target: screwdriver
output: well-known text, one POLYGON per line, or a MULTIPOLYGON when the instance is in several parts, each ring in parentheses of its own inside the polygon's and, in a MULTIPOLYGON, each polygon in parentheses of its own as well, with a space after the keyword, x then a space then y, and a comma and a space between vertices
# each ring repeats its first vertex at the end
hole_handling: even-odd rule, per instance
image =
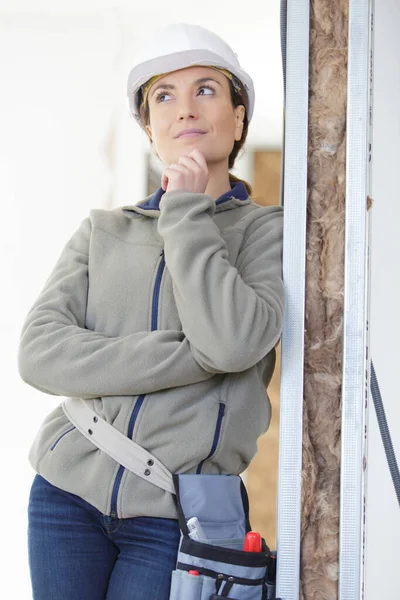
POLYGON ((247 552, 261 552, 262 550, 261 534, 255 531, 251 531, 246 534, 244 543, 243 550, 247 552))

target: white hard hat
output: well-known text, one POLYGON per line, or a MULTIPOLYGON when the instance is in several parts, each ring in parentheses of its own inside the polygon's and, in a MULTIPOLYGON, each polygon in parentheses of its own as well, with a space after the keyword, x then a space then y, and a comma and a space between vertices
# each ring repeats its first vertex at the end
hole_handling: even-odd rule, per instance
POLYGON ((237 55, 223 39, 213 32, 200 26, 183 23, 169 25, 158 31, 150 41, 137 54, 134 61, 135 65, 131 70, 128 77, 127 85, 128 105, 130 114, 139 122, 140 87, 154 76, 193 66, 210 66, 227 70, 240 81, 248 94, 249 102, 247 118, 250 123, 253 114, 255 98, 255 94, 253 80, 240 66, 237 55))

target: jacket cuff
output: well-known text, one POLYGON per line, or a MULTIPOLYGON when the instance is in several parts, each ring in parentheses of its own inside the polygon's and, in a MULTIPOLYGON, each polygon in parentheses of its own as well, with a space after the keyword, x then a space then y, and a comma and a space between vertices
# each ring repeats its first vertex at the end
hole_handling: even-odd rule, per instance
POLYGON ((178 220, 189 212, 192 213, 202 213, 207 212, 209 216, 213 216, 216 207, 214 199, 209 195, 202 193, 196 193, 185 191, 172 191, 170 192, 166 192, 162 195, 159 206, 160 207, 161 215, 167 212, 169 216, 178 220))

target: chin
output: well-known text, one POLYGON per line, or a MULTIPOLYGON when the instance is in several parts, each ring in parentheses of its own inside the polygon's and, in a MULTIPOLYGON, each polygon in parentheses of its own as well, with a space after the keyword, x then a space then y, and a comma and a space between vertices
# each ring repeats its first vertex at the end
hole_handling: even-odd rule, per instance
POLYGON ((225 161, 228 155, 224 153, 223 149, 219 151, 215 148, 210 148, 209 144, 199 144, 195 142, 193 143, 185 143, 178 149, 175 148, 173 153, 167 151, 161 158, 162 162, 167 166, 173 163, 177 163, 180 157, 188 155, 193 149, 198 148, 203 155, 207 163, 207 164, 225 161))
POLYGON ((196 148, 200 149, 199 150, 203 155, 206 161, 207 161, 211 153, 207 148, 208 147, 202 147, 201 145, 193 144, 185 144, 185 146, 179 149, 179 150, 175 155, 171 162, 178 162, 178 159, 183 156, 186 156, 196 148))

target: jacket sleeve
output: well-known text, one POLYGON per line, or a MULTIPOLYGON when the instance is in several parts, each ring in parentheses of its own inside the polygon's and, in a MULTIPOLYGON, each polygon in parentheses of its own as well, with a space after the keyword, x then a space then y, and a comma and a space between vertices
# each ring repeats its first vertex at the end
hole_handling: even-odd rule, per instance
POLYGON ((157 229, 164 239, 166 263, 171 274, 176 302, 184 333, 190 342, 193 355, 202 367, 212 372, 239 372, 250 368, 263 358, 278 342, 281 334, 283 318, 282 240, 283 236, 283 206, 264 207, 254 212, 250 220, 243 219, 236 227, 243 221, 244 235, 236 266, 230 265, 226 243, 212 217, 215 210, 215 202, 209 195, 176 191, 163 194, 160 204, 161 213, 157 229))
POLYGON ((203 369, 193 357, 189 343, 182 331, 164 330, 140 332, 121 337, 111 337, 85 328, 88 286, 88 261, 91 230, 91 219, 87 216, 67 243, 36 301, 27 314, 21 330, 18 351, 18 365, 19 373, 24 382, 39 390, 52 395, 75 396, 85 398, 114 395, 134 395, 147 393, 171 387, 180 386, 209 379, 212 375, 203 369))

